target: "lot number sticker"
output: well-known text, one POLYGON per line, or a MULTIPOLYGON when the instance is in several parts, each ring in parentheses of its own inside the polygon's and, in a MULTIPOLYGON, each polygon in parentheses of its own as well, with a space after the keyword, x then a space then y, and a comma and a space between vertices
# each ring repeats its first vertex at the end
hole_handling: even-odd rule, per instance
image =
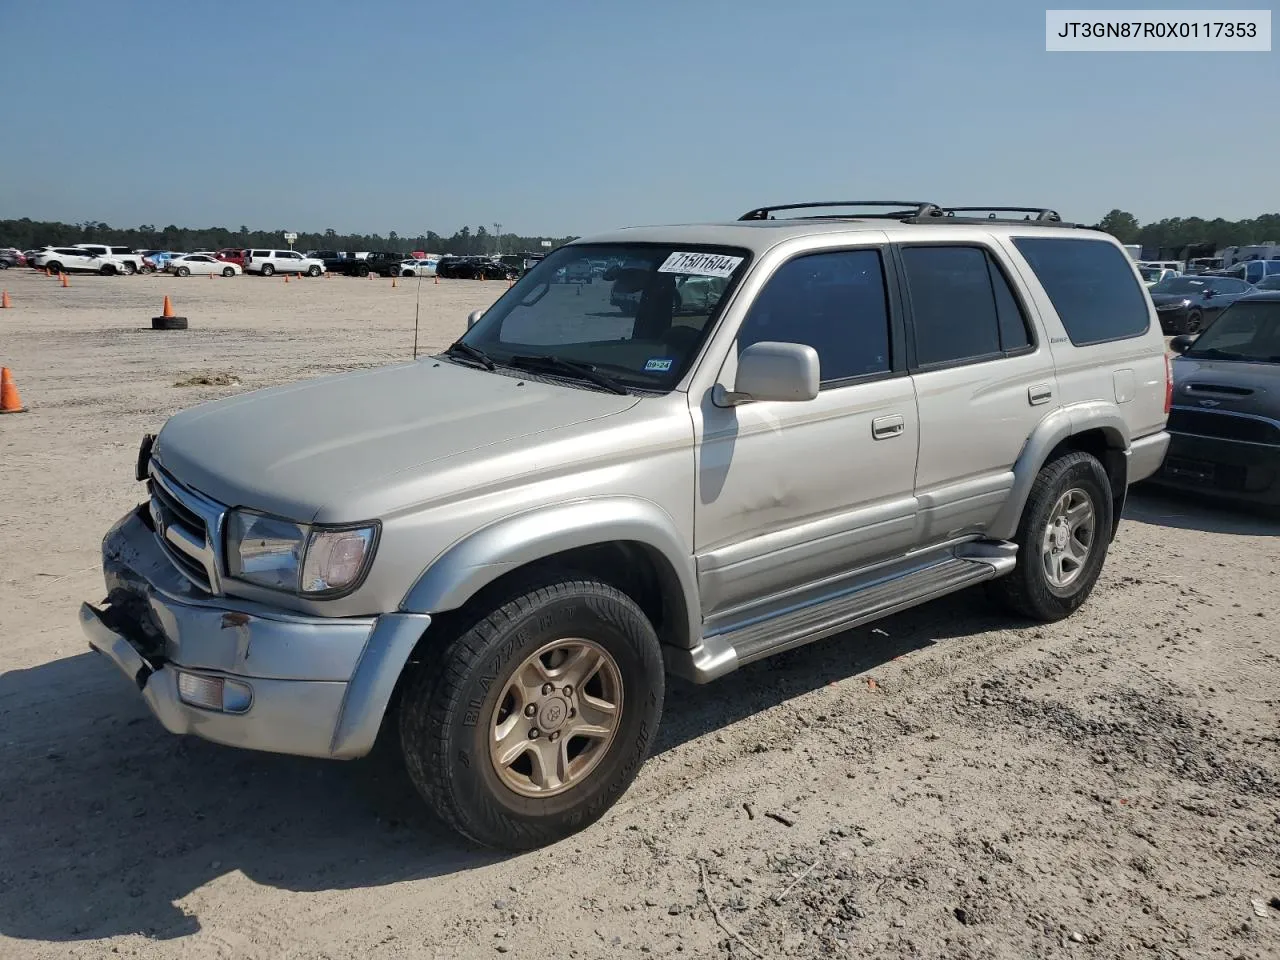
POLYGON ((644 367, 644 371, 670 371, 672 364, 672 360, 667 358, 654 358, 647 361, 644 367))
POLYGON ((689 252, 673 252, 659 268, 658 272, 725 278, 729 277, 737 266, 742 262, 743 258, 713 254, 689 252))

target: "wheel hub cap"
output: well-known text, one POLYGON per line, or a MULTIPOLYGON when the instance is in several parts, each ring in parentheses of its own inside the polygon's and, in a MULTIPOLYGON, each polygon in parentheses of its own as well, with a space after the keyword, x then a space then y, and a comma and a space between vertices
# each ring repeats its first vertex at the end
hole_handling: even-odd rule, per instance
POLYGON ((1079 488, 1073 488, 1062 494, 1052 510, 1044 533, 1042 548, 1042 562, 1045 574, 1050 586, 1061 590, 1070 587, 1082 574, 1092 550, 1094 540, 1096 516, 1092 499, 1088 493, 1079 488))
POLYGON ((540 708, 537 715, 537 725, 545 734, 559 729, 567 718, 569 707, 567 701, 561 697, 554 696, 547 699, 540 708))

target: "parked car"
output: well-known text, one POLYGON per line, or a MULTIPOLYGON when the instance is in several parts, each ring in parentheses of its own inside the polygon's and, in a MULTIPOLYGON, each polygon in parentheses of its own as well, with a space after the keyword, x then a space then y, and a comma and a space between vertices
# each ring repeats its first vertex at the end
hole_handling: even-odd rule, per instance
POLYGON ((271 276, 277 273, 304 275, 315 277, 320 276, 324 271, 324 263, 318 259, 304 257, 302 253, 291 250, 265 249, 252 249, 245 252, 243 267, 244 273, 255 273, 265 277, 271 276))
POLYGON ((179 252, 159 250, 143 252, 143 272, 148 272, 163 271, 169 260, 175 257, 185 255, 179 252))
POLYGON ((1145 284, 1149 288, 1161 281, 1181 275, 1177 271, 1167 268, 1140 265, 1138 269, 1143 278, 1145 284))
POLYGON ((1280 275, 1280 259, 1264 260, 1258 259, 1239 263, 1223 271, 1224 275, 1237 279, 1254 286, 1264 278, 1280 275))
POLYGON ((1150 287, 1149 291, 1156 308, 1162 329, 1168 335, 1196 332, 1237 299, 1253 291, 1250 285, 1234 278, 1210 275, 1170 277, 1150 287))
POLYGON ((404 277, 424 276, 431 277, 436 275, 438 261, 430 258, 420 259, 403 259, 400 264, 401 271, 400 275, 404 277))
POLYGON ((1236 300, 1198 335, 1176 336, 1170 345, 1179 356, 1173 362, 1174 392, 1168 427, 1171 437, 1169 452, 1159 472, 1152 479, 1156 484, 1210 496, 1280 508, 1280 289, 1254 293, 1236 300))
POLYGON ((46 249, 37 254, 34 265, 42 269, 46 268, 55 273, 83 272, 111 276, 129 272, 127 262, 117 257, 100 255, 87 250, 74 247, 60 247, 46 249))
POLYGON ((187 254, 171 258, 166 262, 164 270, 179 277, 185 277, 193 275, 220 275, 224 277, 232 277, 243 272, 242 268, 233 262, 220 260, 210 254, 187 254))
POLYGON ((516 269, 487 257, 477 256, 470 256, 457 259, 450 267, 450 276, 460 279, 513 280, 519 278, 520 272, 516 269))
POLYGON ((216 252, 215 257, 221 261, 234 264, 243 270, 245 257, 248 251, 243 249, 235 248, 223 248, 216 252))
POLYGON ((455 278, 454 268, 460 262, 462 258, 450 255, 445 255, 438 260, 437 265, 437 276, 444 278, 455 278))
POLYGON ((124 263, 124 272, 130 275, 144 271, 145 265, 142 254, 127 246, 117 246, 97 244, 82 243, 72 245, 78 249, 84 250, 97 256, 116 259, 124 263))
POLYGON ((79 611, 90 644, 113 661, 166 729, 244 748, 331 758, 367 755, 384 723, 394 725, 410 781, 444 821, 479 844, 517 850, 549 844, 587 827, 622 796, 657 740, 668 671, 703 684, 750 663, 979 583, 1020 618, 1061 621, 1088 600, 1117 531, 1128 485, 1156 472, 1168 446, 1169 361, 1154 310, 1123 247, 1107 233, 1063 225, 1052 213, 981 220, 928 204, 881 218, 774 219, 779 207, 750 211, 743 220, 775 219, 766 230, 742 222, 629 229, 563 244, 469 322, 464 336, 432 357, 242 393, 177 413, 143 443, 134 462, 147 491, 101 542, 107 600, 79 611), (597 258, 641 263, 647 276, 634 318, 601 313, 598 301, 554 284, 558 272, 597 258), (673 305, 681 279, 725 281, 706 317, 679 317, 673 305))
POLYGON ((345 258, 336 262, 327 262, 329 271, 352 277, 367 277, 372 274, 387 277, 399 276, 400 263, 404 258, 403 254, 384 251, 374 251, 362 257, 345 258))
POLYGON ((14 248, 9 248, 5 249, 0 249, 0 269, 6 269, 12 267, 22 267, 27 265, 27 257, 23 252, 14 248))

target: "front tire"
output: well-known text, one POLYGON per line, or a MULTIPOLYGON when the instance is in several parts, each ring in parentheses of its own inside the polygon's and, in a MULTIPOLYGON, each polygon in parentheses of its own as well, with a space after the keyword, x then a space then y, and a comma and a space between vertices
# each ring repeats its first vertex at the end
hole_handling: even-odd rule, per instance
POLYGON ((528 581, 498 597, 482 615, 459 623, 453 638, 431 663, 418 666, 406 686, 399 713, 402 750, 411 781, 439 817, 457 831, 481 845, 509 850, 533 849, 562 839, 597 821, 628 787, 650 750, 661 717, 665 681, 658 639, 650 622, 631 598, 609 584, 568 573, 528 581))
POLYGON ((1187 334, 1191 334, 1199 332, 1203 325, 1203 313, 1198 310, 1190 310, 1186 316, 1181 333, 1187 334))
POLYGON ((1015 538, 1019 556, 1013 572, 989 584, 992 597, 1013 612, 1044 623, 1065 619, 1083 604, 1092 591, 1104 563, 1112 529, 1113 505, 1111 484, 1103 465, 1089 453, 1072 452, 1047 463, 1041 470, 1032 487, 1015 538))
POLYGON ((312 265, 308 270, 308 276, 315 278, 321 276, 322 270, 319 266, 312 265))
POLYGON ((179 277, 185 278, 190 276, 190 268, 183 266, 181 266, 176 269, 175 273, 179 277))
POLYGON ((225 278, 230 278, 234 276, 236 271, 231 267, 227 267, 222 270, 222 276, 225 278))

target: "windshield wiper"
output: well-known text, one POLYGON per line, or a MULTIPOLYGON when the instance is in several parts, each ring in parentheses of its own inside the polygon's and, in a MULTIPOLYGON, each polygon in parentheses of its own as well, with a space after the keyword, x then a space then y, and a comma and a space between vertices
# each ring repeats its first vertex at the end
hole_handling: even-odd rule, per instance
POLYGON ((1192 359, 1204 359, 1230 361, 1242 361, 1249 362, 1251 358, 1238 354, 1216 348, 1207 348, 1197 351, 1190 351, 1185 355, 1192 359))
POLYGON ((480 363, 486 370, 491 371, 496 370, 496 363, 483 351, 458 339, 445 350, 445 355, 453 355, 458 354, 480 363))
POLYGON ((616 394, 626 395, 628 391, 619 381, 597 371, 593 366, 547 354, 549 355, 514 355, 506 362, 512 366, 535 370, 539 369, 557 372, 593 383, 616 394))

